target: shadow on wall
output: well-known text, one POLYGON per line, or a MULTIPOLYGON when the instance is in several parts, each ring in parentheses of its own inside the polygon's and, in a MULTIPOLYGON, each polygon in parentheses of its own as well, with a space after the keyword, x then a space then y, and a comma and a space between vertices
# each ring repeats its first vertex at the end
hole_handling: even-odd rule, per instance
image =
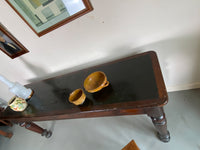
POLYGON ((91 61, 84 64, 78 65, 73 67, 49 74, 45 69, 30 63, 26 60, 24 58, 20 58, 23 62, 37 77, 29 80, 29 82, 37 81, 56 76, 68 73, 85 68, 108 62, 115 59, 124 57, 147 51, 153 50, 157 52, 160 64, 166 85, 168 90, 171 91, 185 89, 195 88, 200 87, 200 58, 199 60, 200 54, 200 34, 190 34, 192 35, 187 35, 171 39, 164 40, 139 47, 133 48, 129 45, 125 45, 116 47, 109 51, 105 57, 101 59, 96 59, 95 61, 91 61))
POLYGON ((164 78, 168 91, 185 90, 185 89, 200 88, 200 41, 200 34, 190 34, 192 35, 187 35, 180 37, 175 38, 161 41, 153 43, 133 49, 133 51, 146 51, 153 50, 157 52, 157 53, 161 68, 164 78))
MULTIPOLYGON (((126 54, 124 55, 120 55, 120 51, 124 49, 124 47, 120 48, 119 48, 115 50, 114 49, 114 54, 111 54, 106 57, 102 59, 97 59, 94 61, 90 61, 86 63, 69 68, 56 72, 48 74, 50 73, 45 69, 37 65, 31 63, 25 59, 21 57, 22 58, 19 58, 27 68, 28 69, 34 74, 35 74, 36 78, 29 79, 28 81, 31 82, 40 81, 49 78, 65 74, 73 72, 79 70, 89 67, 90 67, 101 64, 107 62, 109 62, 118 58, 126 56, 126 54)), ((137 54, 136 51, 135 53, 131 53, 133 54, 137 54)))
POLYGON ((19 61, 20 59, 27 68, 28 69, 38 77, 42 77, 47 75, 48 73, 45 69, 39 66, 37 66, 33 64, 32 64, 28 61, 22 57, 19 57, 19 61))

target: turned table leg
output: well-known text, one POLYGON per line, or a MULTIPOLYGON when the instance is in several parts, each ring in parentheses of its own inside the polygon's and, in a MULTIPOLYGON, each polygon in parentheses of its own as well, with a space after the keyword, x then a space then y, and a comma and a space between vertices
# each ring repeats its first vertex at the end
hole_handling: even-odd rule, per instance
MULTIPOLYGON (((13 134, 9 132, 7 132, 0 130, 0 135, 10 138, 14 135, 13 134)), ((12 126, 12 123, 8 121, 4 120, 0 120, 0 122, 8 126, 12 126)))
POLYGON ((170 138, 170 134, 168 130, 167 129, 167 120, 166 120, 164 111, 162 107, 158 107, 154 108, 151 108, 147 110, 147 113, 149 117, 151 117, 153 123, 157 131, 157 134, 160 140, 164 142, 169 142, 170 138))
POLYGON ((18 124, 22 127, 25 127, 27 129, 40 134, 43 136, 45 136, 47 138, 51 137, 52 133, 51 131, 47 131, 47 130, 40 127, 32 122, 22 122, 24 123, 20 123, 18 124))
POLYGON ((11 133, 0 130, 0 135, 10 138, 14 135, 11 133))
POLYGON ((0 122, 8 126, 12 127, 12 123, 9 121, 4 120, 0 120, 0 122))

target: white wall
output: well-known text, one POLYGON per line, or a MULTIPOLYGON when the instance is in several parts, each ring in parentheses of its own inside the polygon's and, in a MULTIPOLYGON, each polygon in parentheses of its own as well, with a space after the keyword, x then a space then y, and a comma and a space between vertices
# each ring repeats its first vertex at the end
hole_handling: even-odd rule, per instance
MULTIPOLYGON (((35 80, 38 80, 59 74, 66 73, 84 67, 89 66, 137 52, 155 50, 158 54, 166 85, 169 91, 200 87, 200 47, 199 43, 200 39, 200 1, 198 0, 119 0, 90 0, 95 10, 39 38, 25 23, 11 8, 4 0, 0 0, 0 20, 9 30, 9 31, 31 52, 13 60, 4 54, 0 52, 0 73, 12 80, 25 84, 35 80)), ((7 100, 13 95, 8 91, 6 86, 0 83, 0 97, 7 100)))

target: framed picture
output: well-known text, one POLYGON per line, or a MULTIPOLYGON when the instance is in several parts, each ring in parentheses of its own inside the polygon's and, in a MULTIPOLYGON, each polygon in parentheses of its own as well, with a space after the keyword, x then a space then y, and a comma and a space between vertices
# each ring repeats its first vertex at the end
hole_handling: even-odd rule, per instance
POLYGON ((12 59, 22 55, 28 52, 30 52, 13 36, 0 22, 0 50, 2 51, 11 58, 12 58, 12 59))
POLYGON ((38 36, 41 36, 65 24, 89 12, 93 10, 93 9, 89 1, 90 0, 6 0, 8 3, 16 12, 30 27, 38 36))

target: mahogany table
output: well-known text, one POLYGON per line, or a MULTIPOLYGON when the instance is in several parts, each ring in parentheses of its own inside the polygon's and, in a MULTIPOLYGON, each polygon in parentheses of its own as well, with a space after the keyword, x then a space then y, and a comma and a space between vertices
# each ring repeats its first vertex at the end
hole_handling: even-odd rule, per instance
POLYGON ((47 120, 72 119, 77 118, 98 117, 107 116, 130 115, 143 114, 147 114, 151 119, 157 131, 159 139, 167 143, 170 139, 170 135, 167 129, 167 124, 163 107, 168 102, 168 97, 162 75, 156 53, 151 51, 125 58, 104 64, 60 76, 29 84, 30 85, 26 85, 34 90, 34 96, 28 101, 30 106, 23 112, 15 112, 9 109, 0 114, 0 119, 5 120, 9 120, 19 122, 46 121, 47 120), (78 88, 83 88, 83 83, 85 78, 94 71, 102 71, 106 74, 110 84, 109 86, 96 93, 86 93, 87 98, 84 104, 80 106, 76 106, 68 102, 69 93, 78 88))

